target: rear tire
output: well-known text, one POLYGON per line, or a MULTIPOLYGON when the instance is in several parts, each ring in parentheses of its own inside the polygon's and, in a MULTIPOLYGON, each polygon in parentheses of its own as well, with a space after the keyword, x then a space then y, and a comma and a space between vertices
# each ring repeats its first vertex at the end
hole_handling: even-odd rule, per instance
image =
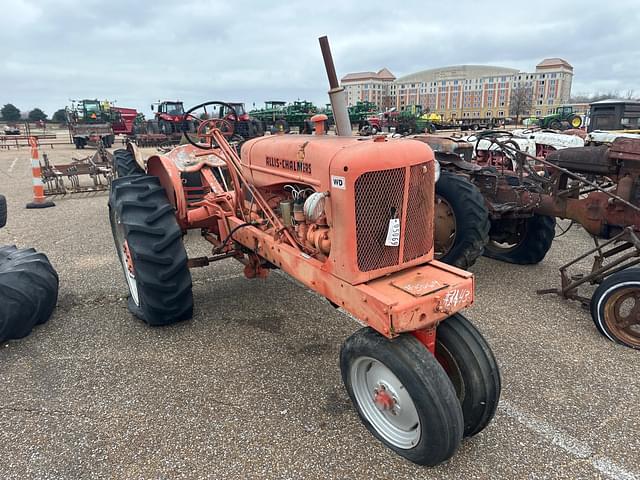
POLYGON ((0 196, 0 228, 4 227, 6 225, 7 219, 7 205, 5 196, 1 195, 0 196))
POLYGON ((166 135, 170 135, 174 133, 174 126, 171 122, 164 120, 160 119, 158 123, 159 132, 166 135))
POLYGON ((454 173, 443 171, 435 186, 436 192, 436 223, 435 227, 437 244, 436 251, 436 258, 441 261, 460 268, 466 269, 475 263, 476 259, 482 255, 484 247, 488 240, 490 225, 488 212, 482 195, 476 186, 463 177, 454 173), (450 232, 452 223, 454 232, 450 232))
POLYGON ((501 381, 499 368, 490 347, 482 335, 467 318, 460 314, 455 314, 438 325, 436 339, 436 358, 444 369, 452 383, 461 406, 464 420, 464 436, 469 437, 475 435, 484 429, 491 421, 497 408, 501 391, 501 381))
POLYGON ((173 208, 167 199, 165 192, 157 177, 145 175, 124 177, 113 180, 109 203, 109 213, 112 231, 117 250, 129 288, 129 310, 136 316, 150 325, 166 325, 191 318, 193 311, 193 304, 191 276, 187 264, 187 256, 182 240, 182 232, 177 222, 173 208))
POLYGON ((580 128, 582 125, 582 119, 579 115, 574 115, 568 119, 569 125, 570 123, 570 128, 580 128))
POLYGON ((611 275, 604 280, 595 291, 592 297, 590 305, 591 315, 595 325, 599 332, 612 341, 628 347, 640 350, 640 268, 630 268, 611 275))
POLYGON ((147 133, 150 134, 157 134, 159 131, 158 123, 157 122, 153 120, 149 120, 147 123, 147 133))
POLYGON ((290 133, 290 128, 288 122, 284 119, 279 119, 275 121, 272 133, 276 133, 282 132, 286 134, 286 133, 290 133))
POLYGON ((433 466, 447 460, 455 453, 462 439, 463 425, 462 411, 451 382, 432 354, 412 335, 404 334, 391 341, 370 328, 363 328, 347 339, 341 349, 340 362, 342 378, 348 393, 361 419, 368 430, 385 445, 401 456, 417 464, 433 466))
POLYGON ((510 263, 525 265, 530 264, 536 264, 543 260, 552 245, 555 234, 556 217, 540 215, 534 215, 526 219, 519 220, 520 224, 515 227, 517 232, 518 240, 509 246, 503 247, 494 240, 505 227, 505 222, 513 222, 513 220, 496 220, 491 224, 490 240, 485 247, 484 256, 510 263))
POLYGON ((117 178, 133 175, 145 175, 146 173, 137 163, 133 154, 129 151, 125 149, 119 149, 114 152, 114 164, 117 178))
POLYGON ((45 254, 36 252, 33 248, 23 249, 17 249, 14 245, 0 248, 0 342, 11 339, 18 339, 27 336, 35 325, 45 323, 50 317, 57 302, 59 282, 57 273, 50 263, 45 254))

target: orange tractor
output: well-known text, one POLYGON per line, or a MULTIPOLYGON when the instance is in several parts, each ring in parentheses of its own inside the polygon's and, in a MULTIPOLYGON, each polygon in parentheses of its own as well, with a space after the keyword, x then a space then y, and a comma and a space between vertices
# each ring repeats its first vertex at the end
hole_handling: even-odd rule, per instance
MULTIPOLYGON (((363 139, 325 135, 323 118, 318 119, 314 135, 272 135, 243 142, 240 155, 229 139, 234 131, 227 118, 202 120, 188 142, 165 155, 151 156, 146 163, 137 158, 138 173, 113 180, 109 204, 113 235, 129 291, 129 307, 133 314, 151 325, 164 325, 191 318, 193 307, 190 267, 200 267, 231 256, 243 264, 246 278, 264 278, 272 268, 282 270, 354 317, 365 326, 346 340, 341 350, 340 366, 345 387, 366 427, 379 439, 397 453, 418 464, 435 465, 452 456, 463 438, 480 432, 494 416, 500 393, 500 374, 489 345, 460 311, 474 303, 473 274, 433 260, 434 186, 439 172, 430 147, 414 140, 363 139), (198 229, 213 248, 208 257, 188 258, 181 238, 189 229, 198 229)), ((135 148, 117 153, 115 161, 136 162, 135 148)), ((221 102, 208 102, 202 107, 229 107, 221 102)), ((326 37, 322 37, 323 53, 330 58, 326 37)), ((337 112, 345 105, 334 105, 337 112)))

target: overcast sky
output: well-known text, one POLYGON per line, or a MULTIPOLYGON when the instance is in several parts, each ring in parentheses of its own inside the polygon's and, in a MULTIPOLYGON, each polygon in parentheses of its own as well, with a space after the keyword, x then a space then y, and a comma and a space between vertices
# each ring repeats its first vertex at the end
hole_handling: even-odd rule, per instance
POLYGON ((640 1, 546 1, 426 1, 315 1, 113 0, 1 0, 3 23, 0 33, 0 104, 13 103, 24 112, 39 106, 49 115, 67 104, 70 98, 95 98, 116 100, 118 105, 138 108, 148 115, 150 103, 162 99, 182 99, 186 106, 209 100, 244 101, 249 108, 262 105, 265 100, 309 99, 320 106, 328 102, 326 91, 328 87, 317 38, 328 34, 339 77, 349 72, 375 70, 387 66, 397 77, 428 68, 464 64, 488 64, 533 71, 536 63, 546 57, 562 57, 574 66, 573 93, 633 89, 639 94, 640 51, 639 47, 640 1))

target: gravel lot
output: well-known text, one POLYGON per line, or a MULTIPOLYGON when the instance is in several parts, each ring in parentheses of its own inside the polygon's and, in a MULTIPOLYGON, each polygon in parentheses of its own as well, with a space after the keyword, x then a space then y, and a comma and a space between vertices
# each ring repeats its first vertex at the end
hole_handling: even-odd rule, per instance
MULTIPOLYGON (((482 258, 473 268, 477 281, 476 304, 468 313, 488 339, 501 366, 504 390, 494 422, 482 433, 464 443, 450 462, 432 469, 418 467, 401 459, 376 441, 361 424, 342 386, 338 364, 339 345, 360 326, 321 298, 276 272, 264 280, 244 280, 241 265, 230 260, 193 272, 196 313, 192 321, 165 328, 150 328, 132 317, 126 309, 126 288, 110 236, 106 194, 58 199, 55 209, 25 210, 31 195, 29 149, 0 151, 0 192, 9 197, 9 224, 0 231, 0 243, 32 246, 47 253, 61 276, 59 304, 51 320, 24 339, 0 346, 0 479, 164 478, 407 478, 595 478, 640 479, 640 353, 609 342, 597 333, 589 315, 580 305, 552 296, 537 296, 534 290, 558 284, 558 266, 592 245, 588 236, 578 228, 557 239, 545 261, 536 266, 514 266, 482 258)), ((57 147, 45 150, 54 162, 67 162, 75 150, 57 147)), ((199 237, 190 235, 187 240, 189 250, 202 249, 199 237)))

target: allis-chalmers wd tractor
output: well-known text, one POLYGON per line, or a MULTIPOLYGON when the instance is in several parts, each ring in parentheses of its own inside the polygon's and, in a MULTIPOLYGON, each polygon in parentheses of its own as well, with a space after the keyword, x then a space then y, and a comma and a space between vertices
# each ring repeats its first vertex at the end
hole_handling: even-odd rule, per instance
MULTIPOLYGON (((316 135, 273 135, 249 140, 242 145, 240 156, 228 139, 234 130, 228 119, 210 119, 199 122, 196 134, 187 136, 190 143, 137 164, 139 173, 114 180, 109 202, 112 231, 128 286, 130 311, 150 325, 162 325, 191 318, 193 306, 190 267, 203 266, 220 259, 232 257, 243 263, 247 278, 264 278, 271 269, 280 269, 367 325, 346 340, 341 350, 340 365, 345 387, 366 427, 382 442, 402 456, 418 464, 434 465, 452 456, 463 437, 479 433, 493 417, 500 395, 500 375, 494 356, 479 331, 459 312, 473 303, 473 274, 433 260, 434 187, 438 170, 431 148, 418 141, 338 137, 319 134, 325 122, 318 120, 316 135), (188 259, 181 238, 190 229, 197 229, 213 248, 209 257, 188 259)), ((330 74, 331 92, 338 129, 350 130, 345 105, 334 103, 344 95, 338 84, 325 36, 321 43, 330 74)), ((135 161, 134 146, 130 152, 121 151, 115 156, 128 165, 135 161)), ((215 108, 232 106, 211 101, 201 107, 215 108)))

